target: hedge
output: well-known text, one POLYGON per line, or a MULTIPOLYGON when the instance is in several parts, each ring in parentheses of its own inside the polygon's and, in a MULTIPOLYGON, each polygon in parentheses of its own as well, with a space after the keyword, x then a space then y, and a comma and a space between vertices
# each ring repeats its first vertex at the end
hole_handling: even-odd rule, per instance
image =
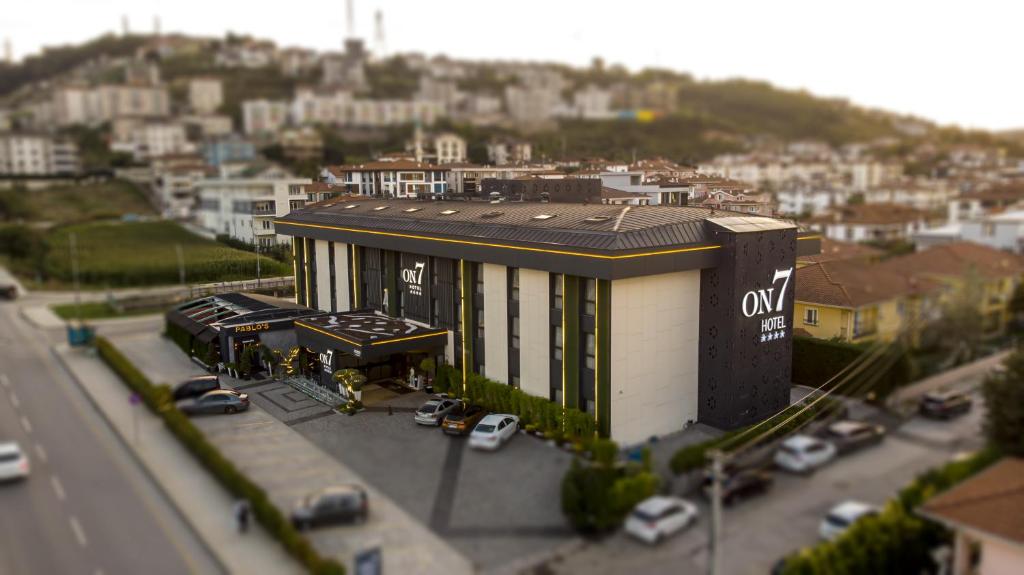
POLYGON ((640 467, 634 464, 616 465, 617 445, 613 442, 601 439, 594 442, 595 462, 589 463, 575 458, 563 479, 561 489, 561 500, 562 510, 576 530, 587 533, 597 533, 606 532, 617 527, 636 504, 655 494, 659 485, 659 477, 650 471, 649 457, 640 467))
POLYGON ((492 411, 517 415, 520 419, 520 423, 528 429, 541 432, 548 438, 558 440, 567 439, 587 445, 597 434, 596 423, 593 416, 574 408, 564 407, 545 398, 528 394, 510 385, 494 381, 475 373, 468 374, 464 387, 462 383, 462 372, 450 366, 443 365, 438 367, 438 373, 434 387, 439 392, 446 391, 454 396, 463 398, 466 402, 473 403, 492 411))
MULTIPOLYGON (((847 343, 806 337, 793 337, 792 381, 797 384, 816 388, 821 386, 868 351, 865 347, 847 343)), ((860 396, 872 391, 878 399, 885 398, 894 390, 912 381, 914 374, 913 363, 908 352, 902 346, 898 345, 877 359, 878 363, 888 361, 890 367, 881 375, 871 375, 878 378, 873 384, 857 389, 856 395, 860 396)), ((837 380, 824 388, 830 389, 841 380, 837 380)), ((862 373, 861 382, 866 376, 862 373)))
POLYGON ((915 516, 914 510, 931 497, 961 482, 998 460, 1002 456, 997 449, 987 448, 963 460, 950 463, 923 473, 901 491, 878 516, 858 521, 835 540, 804 549, 786 558, 782 571, 782 575, 872 575, 876 573, 911 573, 934 572, 936 568, 931 552, 935 547, 950 542, 950 533, 942 526, 915 516))
MULTIPOLYGON (((681 474, 701 468, 707 463, 708 452, 728 442, 759 424, 734 430, 714 439, 684 447, 675 453, 670 461, 670 467, 675 474, 681 474)), ((819 401, 811 408, 797 416, 762 440, 768 442, 788 434, 812 420, 821 414, 833 413, 841 407, 839 401, 829 398, 819 401)), ((802 402, 791 406, 771 418, 779 422, 784 421, 804 408, 806 404, 802 402)), ((756 432, 750 435, 748 440, 757 436, 756 432)), ((768 430, 769 426, 765 424, 762 431, 768 430)))
POLYGON ((206 469, 214 475, 226 489, 236 496, 248 500, 256 518, 272 536, 276 538, 294 558, 304 565, 309 572, 318 575, 344 575, 344 567, 332 559, 321 557, 305 537, 294 528, 290 522, 270 500, 264 491, 247 477, 211 443, 173 403, 169 385, 153 385, 131 362, 104 337, 96 337, 96 346, 100 356, 128 387, 140 395, 146 405, 156 414, 162 418, 166 426, 206 469))

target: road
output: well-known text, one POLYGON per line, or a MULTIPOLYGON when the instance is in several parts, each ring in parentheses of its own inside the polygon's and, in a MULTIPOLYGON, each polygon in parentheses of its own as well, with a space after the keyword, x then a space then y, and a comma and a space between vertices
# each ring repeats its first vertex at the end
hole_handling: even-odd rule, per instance
POLYGON ((33 471, 28 481, 0 485, 0 575, 25 575, 79 572, 88 575, 220 573, 217 563, 165 499, 53 357, 48 346, 60 333, 44 333, 28 325, 18 314, 16 303, 0 303, 0 422, 0 440, 16 440, 30 456, 33 471))
MULTIPOLYGON (((774 486, 768 495, 740 502, 723 512, 723 573, 730 575, 765 575, 776 561, 790 552, 817 543, 819 522, 830 508, 841 501, 852 499, 882 505, 921 472, 946 462, 961 451, 976 449, 982 445, 981 427, 984 411, 980 398, 976 394, 974 410, 967 415, 949 422, 930 421, 915 417, 892 431, 882 444, 841 458, 807 478, 776 472, 774 486)), ((580 550, 549 565, 553 572, 563 574, 586 573, 600 574, 637 573, 702 573, 707 571, 709 507, 699 499, 700 516, 697 525, 655 547, 646 546, 618 532, 599 542, 591 543, 580 550)), ((977 383, 979 377, 962 384, 977 383)))

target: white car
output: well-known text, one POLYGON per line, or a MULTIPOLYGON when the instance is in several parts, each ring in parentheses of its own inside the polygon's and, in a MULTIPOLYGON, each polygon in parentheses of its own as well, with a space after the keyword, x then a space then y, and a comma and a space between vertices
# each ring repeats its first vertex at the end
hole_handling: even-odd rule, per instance
POLYGON ((519 417, 508 414, 489 414, 479 421, 469 436, 469 445, 474 448, 490 450, 496 450, 513 436, 519 428, 519 417))
POLYGON ((14 442, 0 443, 0 481, 20 479, 28 477, 30 470, 29 460, 21 450, 18 444, 14 442))
POLYGON ((875 515, 879 512, 878 508, 872 505, 852 500, 843 502, 833 507, 821 522, 819 528, 819 534, 822 539, 830 541, 835 539, 849 528, 855 522, 863 517, 875 515))
POLYGON ((637 504, 628 517, 625 524, 625 532, 649 544, 655 544, 672 535, 694 524, 698 515, 697 506, 686 500, 678 497, 655 495, 637 504))
POLYGON ((774 461, 777 466, 788 471, 796 473, 808 473, 824 465, 836 457, 837 449, 832 443, 807 435, 796 435, 785 440, 774 455, 774 461))

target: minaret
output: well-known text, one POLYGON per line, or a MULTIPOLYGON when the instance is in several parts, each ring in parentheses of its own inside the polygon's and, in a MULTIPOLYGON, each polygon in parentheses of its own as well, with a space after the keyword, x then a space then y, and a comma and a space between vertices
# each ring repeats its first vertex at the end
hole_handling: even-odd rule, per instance
POLYGON ((354 4, 354 0, 346 0, 346 22, 347 38, 351 39, 355 38, 355 27, 354 4))
POLYGON ((6 64, 11 65, 14 63, 13 51, 12 42, 9 37, 4 39, 4 48, 3 59, 6 64))
POLYGON ((159 37, 161 34, 161 20, 159 15, 154 15, 154 36, 159 37))
POLYGON ((375 13, 375 51, 378 58, 383 58, 386 54, 386 44, 384 24, 384 19, 382 10, 378 9, 375 13))
POLYGON ((127 14, 121 16, 121 20, 122 36, 127 36, 130 34, 129 19, 127 14))

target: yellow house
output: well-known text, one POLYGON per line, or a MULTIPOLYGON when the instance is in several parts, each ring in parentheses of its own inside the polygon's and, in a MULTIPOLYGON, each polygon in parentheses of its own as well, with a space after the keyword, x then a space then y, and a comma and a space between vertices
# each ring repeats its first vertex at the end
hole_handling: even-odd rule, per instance
POLYGON ((934 282, 879 269, 878 265, 865 264, 860 260, 815 262, 797 269, 795 283, 794 329, 801 329, 812 337, 856 343, 880 339, 886 341, 893 340, 905 327, 921 325, 918 318, 932 308, 940 287, 934 282))

